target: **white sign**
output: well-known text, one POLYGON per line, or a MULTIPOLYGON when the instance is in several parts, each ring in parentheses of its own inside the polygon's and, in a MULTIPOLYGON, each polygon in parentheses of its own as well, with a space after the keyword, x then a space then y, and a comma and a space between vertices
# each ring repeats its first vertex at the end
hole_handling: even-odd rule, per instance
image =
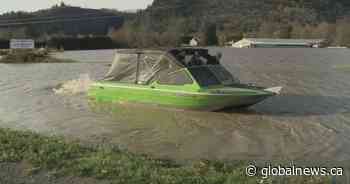
POLYGON ((11 39, 10 42, 10 48, 13 49, 33 49, 35 48, 35 44, 34 40, 30 39, 11 39))

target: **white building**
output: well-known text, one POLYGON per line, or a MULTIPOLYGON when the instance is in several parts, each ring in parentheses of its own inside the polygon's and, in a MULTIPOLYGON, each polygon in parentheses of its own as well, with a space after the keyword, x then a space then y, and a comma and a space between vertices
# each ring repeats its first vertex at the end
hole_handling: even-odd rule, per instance
POLYGON ((198 46, 199 44, 199 40, 196 38, 192 38, 190 41, 189 46, 194 47, 198 46))
POLYGON ((245 38, 237 42, 228 42, 232 47, 239 48, 306 48, 310 47, 317 48, 321 47, 324 40, 322 39, 275 39, 255 38, 245 38))

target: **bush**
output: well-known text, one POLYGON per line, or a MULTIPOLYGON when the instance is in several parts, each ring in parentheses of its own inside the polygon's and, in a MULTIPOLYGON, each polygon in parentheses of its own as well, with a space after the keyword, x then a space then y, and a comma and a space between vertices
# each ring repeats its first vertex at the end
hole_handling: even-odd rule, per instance
POLYGON ((63 60, 55 58, 52 58, 47 50, 39 50, 29 49, 21 50, 23 49, 19 49, 17 50, 10 50, 0 61, 2 63, 50 63, 69 62, 73 62, 69 60, 63 60))

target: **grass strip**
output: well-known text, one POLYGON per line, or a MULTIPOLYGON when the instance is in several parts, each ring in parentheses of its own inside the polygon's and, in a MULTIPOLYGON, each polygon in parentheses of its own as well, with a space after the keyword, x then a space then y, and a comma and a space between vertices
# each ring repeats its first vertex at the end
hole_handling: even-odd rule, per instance
MULTIPOLYGON (((239 162, 233 163, 214 161, 199 161, 193 162, 187 165, 179 165, 172 161, 166 160, 154 159, 145 155, 138 155, 134 154, 114 148, 90 148, 77 143, 66 142, 63 138, 42 136, 38 134, 30 132, 23 132, 0 128, 0 162, 20 162, 24 161, 32 165, 34 171, 43 170, 47 170, 51 173, 55 173, 56 177, 63 176, 90 177, 98 179, 109 180, 116 184, 215 184, 227 184, 240 183, 245 184, 268 183, 275 183, 282 178, 272 178, 264 180, 262 177, 249 177, 245 175, 245 168, 248 162, 239 162)), ((329 178, 313 177, 288 177, 283 179, 283 183, 305 183, 314 184, 329 183, 329 178)))
POLYGON ((0 63, 12 64, 33 63, 70 63, 75 62, 75 61, 67 59, 60 59, 52 57, 50 55, 48 50, 25 49, 19 49, 17 50, 12 50, 0 52, 1 60, 0 58, 0 63))

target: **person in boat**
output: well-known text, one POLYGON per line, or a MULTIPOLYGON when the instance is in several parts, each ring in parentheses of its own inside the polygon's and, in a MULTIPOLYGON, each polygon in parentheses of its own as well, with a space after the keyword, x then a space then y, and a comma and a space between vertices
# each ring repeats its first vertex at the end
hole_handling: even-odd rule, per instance
POLYGON ((202 63, 201 55, 197 52, 194 52, 194 53, 191 59, 188 64, 188 66, 199 66, 203 65, 203 61, 202 63))
POLYGON ((211 56, 208 52, 206 56, 207 61, 207 65, 219 65, 220 64, 219 60, 220 56, 211 56))
POLYGON ((220 63, 219 61, 221 57, 221 54, 219 53, 215 56, 210 55, 208 51, 207 50, 205 51, 197 51, 190 53, 185 52, 187 51, 183 51, 177 52, 178 51, 173 51, 173 53, 176 59, 181 63, 186 66, 192 66, 211 65, 219 65, 220 63))
POLYGON ((186 64, 185 61, 186 57, 186 53, 183 51, 179 53, 177 53, 175 54, 175 58, 180 62, 185 65, 186 64))

